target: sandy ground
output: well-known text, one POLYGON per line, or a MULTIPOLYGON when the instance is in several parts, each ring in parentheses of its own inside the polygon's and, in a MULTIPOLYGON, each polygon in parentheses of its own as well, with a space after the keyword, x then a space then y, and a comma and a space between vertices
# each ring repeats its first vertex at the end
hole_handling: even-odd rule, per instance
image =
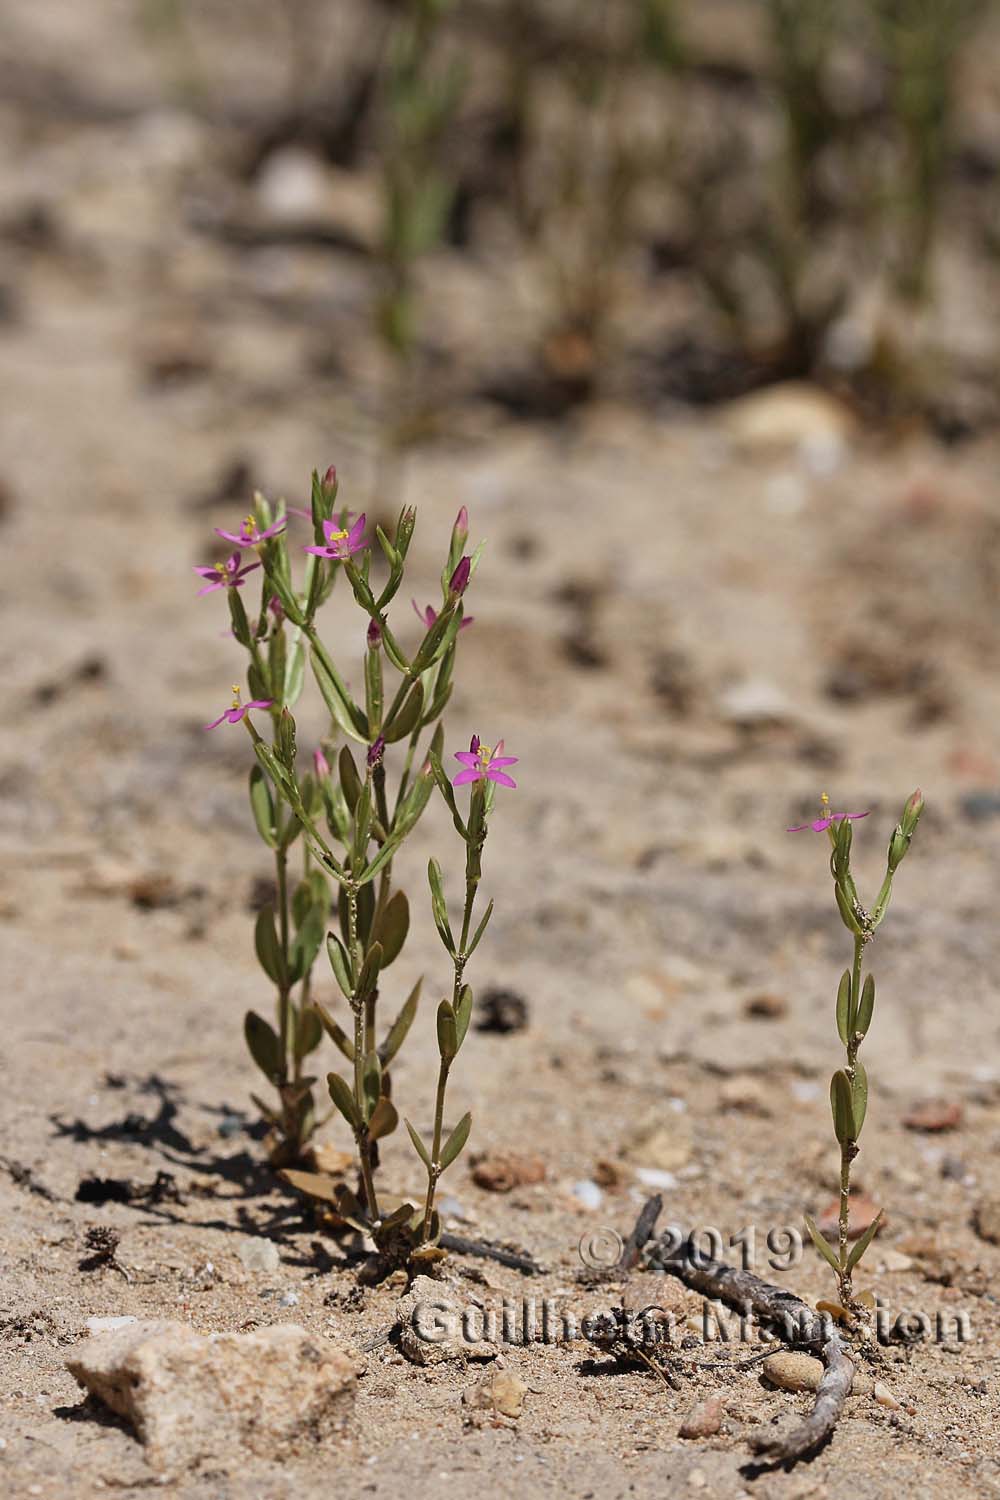
MULTIPOLYGON (((72 1497, 155 1484, 133 1435, 86 1405, 63 1363, 92 1315, 172 1316, 207 1331, 298 1321, 359 1357, 357 1421, 343 1449, 283 1466, 205 1467, 164 1487, 187 1498, 355 1493, 584 1495, 973 1496, 997 1495, 998 1247, 975 1232, 975 1209, 1000 1198, 1000 1073, 996 1013, 998 826, 997 441, 945 452, 914 433, 887 444, 822 407, 796 441, 741 441, 739 414, 636 413, 606 402, 562 427, 515 426, 477 404, 450 412, 444 434, 408 460, 404 497, 419 508, 412 593, 431 599, 441 545, 460 502, 488 542, 447 729, 454 749, 476 728, 520 756, 518 792, 499 796, 485 867, 497 912, 470 977, 523 995, 531 1024, 510 1037, 473 1032, 451 1088, 449 1115, 474 1110, 473 1146, 542 1154, 547 1180, 502 1196, 476 1187, 464 1158, 445 1181, 455 1231, 517 1243, 547 1269, 530 1281, 490 1263, 453 1258, 446 1272, 458 1300, 549 1295, 584 1312, 616 1298, 580 1282, 580 1236, 630 1226, 646 1191, 636 1169, 669 1170, 668 1219, 763 1235, 828 1206, 837 1180, 825 1084, 838 1059, 832 999, 847 953, 818 838, 786 835, 826 787, 839 805, 873 810, 855 834, 859 869, 873 894, 891 825, 912 786, 923 785, 928 810, 872 956, 880 1003, 866 1052, 873 1096, 856 1178, 889 1215, 860 1280, 894 1309, 969 1314, 969 1341, 889 1350, 879 1372, 901 1407, 857 1397, 828 1449, 793 1473, 746 1474, 745 1431, 808 1402, 767 1388, 740 1345, 698 1342, 677 1354, 680 1391, 641 1370, 617 1371, 584 1345, 508 1347, 500 1358, 529 1385, 519 1421, 472 1425, 460 1397, 485 1368, 458 1360, 416 1369, 390 1343, 362 1350, 392 1324, 399 1287, 360 1290, 341 1248, 267 1172, 248 1090, 257 1085, 239 1033, 244 1008, 268 1003, 251 948, 250 899, 268 863, 245 817, 246 740, 200 731, 225 700, 235 653, 218 599, 195 600, 191 566, 210 557, 211 528, 241 518, 252 483, 301 503, 311 466, 337 462, 348 502, 370 503, 373 406, 349 375, 370 362, 357 303, 358 264, 304 248, 240 250, 194 230, 177 208, 206 148, 202 129, 165 111, 72 121, 19 96, 2 109, 0 413, 6 691, 2 744, 0 1203, 0 1474, 6 1495, 72 1497), (176 1192, 161 1203, 80 1203, 78 1185, 92 1175, 150 1182, 166 1171, 176 1192), (692 1404, 718 1390, 728 1413, 717 1437, 682 1441, 677 1429, 692 1404), (930 1095, 960 1106, 961 1123, 942 1135, 906 1128, 907 1110, 930 1095), (95 1225, 120 1234, 119 1269, 85 1269, 95 1225), (277 1270, 247 1271, 238 1252, 262 1234, 279 1247, 277 1270), (316 373, 317 309, 341 371, 316 373), (603 1201, 584 1209, 573 1185, 597 1179, 603 1201), (774 1018, 750 1013, 760 994, 777 997, 774 1018)), ((393 978, 402 995, 421 971, 431 992, 447 983, 420 876, 429 852, 455 864, 453 830, 435 802, 399 866, 421 916, 393 978)), ((0 60, 25 82, 71 63, 83 18, 74 6, 19 6, 0 60)), ((432 1114, 433 1029, 428 1006, 398 1069, 397 1089, 420 1124, 432 1114)), ((86 79, 101 99, 137 98, 153 81, 94 55, 86 79)), ((830 1292, 830 1275, 810 1248, 786 1278, 806 1298, 830 1292)), ((397 1135, 385 1150, 385 1181, 416 1190, 413 1154, 397 1135)), ((445 301, 464 275, 444 256, 427 271, 445 301)), ((343 601, 330 607, 329 640, 349 642, 343 601)), ((664 1281, 662 1296, 697 1317, 699 1300, 664 1281)))

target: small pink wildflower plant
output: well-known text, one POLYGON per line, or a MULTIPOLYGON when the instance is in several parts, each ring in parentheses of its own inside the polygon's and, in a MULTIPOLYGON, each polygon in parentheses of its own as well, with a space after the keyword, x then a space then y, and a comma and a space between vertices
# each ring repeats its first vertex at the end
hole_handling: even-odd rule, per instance
POLYGON ((492 752, 475 738, 455 784, 472 786, 467 813, 462 813, 442 764, 445 708, 451 695, 466 594, 480 560, 481 546, 467 556, 468 516, 463 506, 453 527, 441 578, 441 604, 418 612, 422 632, 415 642, 396 632, 389 611, 401 587, 417 516, 411 508, 401 511, 392 535, 337 507, 337 473, 314 474, 308 516, 314 541, 288 540, 287 509, 258 496, 238 531, 218 531, 236 549, 225 562, 195 570, 207 581, 200 593, 226 593, 232 636, 247 656, 247 694, 234 684, 232 702, 204 728, 242 724, 252 744, 249 801, 257 832, 274 857, 274 896, 256 916, 256 956, 275 993, 273 1020, 254 1008, 246 1013, 244 1030, 252 1059, 275 1091, 275 1103, 254 1097, 270 1128, 270 1160, 285 1169, 308 1166, 310 1142, 317 1125, 316 1072, 309 1062, 327 1034, 344 1059, 345 1070, 327 1072, 327 1092, 356 1143, 357 1189, 296 1169, 288 1180, 327 1202, 335 1196, 340 1217, 371 1235, 386 1263, 437 1258, 440 1227, 433 1201, 440 1176, 463 1150, 471 1128, 470 1114, 445 1129, 445 1084, 469 1028, 474 1000, 465 970, 492 916, 492 902, 472 929, 490 813, 497 784, 513 787, 502 742, 492 752), (438 790, 465 849, 465 898, 457 941, 452 934, 440 865, 430 864, 430 914, 450 956, 450 995, 438 1004, 436 1021, 439 1061, 433 1135, 427 1142, 406 1122, 427 1179, 418 1196, 387 1200, 377 1187, 378 1143, 400 1123, 389 1071, 417 1016, 421 982, 418 978, 388 1028, 379 1024, 388 971, 402 951, 410 926, 410 901, 394 880, 394 859, 438 790), (348 588, 361 616, 354 642, 362 663, 353 680, 320 636, 318 614, 337 586, 348 588), (329 717, 320 743, 301 765, 294 710, 310 676, 329 717), (346 1015, 342 1026, 333 1003, 316 994, 315 965, 324 948, 346 1015), (255 615, 243 603, 246 580, 259 568, 263 590, 255 615))
POLYGON ((884 918, 890 900, 894 875, 907 852, 925 804, 919 788, 908 800, 889 840, 885 878, 870 910, 861 904, 851 868, 852 824, 870 813, 831 813, 827 794, 821 796, 821 815, 812 822, 791 827, 788 832, 827 832, 831 850, 830 865, 838 911, 853 940, 853 963, 841 976, 836 1003, 836 1025, 846 1054, 844 1067, 835 1071, 831 1080, 830 1097, 834 1129, 840 1152, 840 1195, 837 1250, 830 1245, 810 1216, 804 1221, 815 1247, 832 1268, 838 1281, 838 1301, 847 1318, 868 1318, 868 1305, 854 1297, 853 1274, 881 1225, 881 1210, 849 1250, 851 1166, 859 1151, 858 1142, 867 1115, 868 1079, 859 1051, 873 1021, 876 982, 870 972, 862 979, 864 953, 884 918))

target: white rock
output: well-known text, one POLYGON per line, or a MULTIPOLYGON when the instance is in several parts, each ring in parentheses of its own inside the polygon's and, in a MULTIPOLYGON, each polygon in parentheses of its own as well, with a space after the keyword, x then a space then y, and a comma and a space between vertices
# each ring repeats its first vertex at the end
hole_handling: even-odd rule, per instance
POLYGON ((137 1319, 132 1315, 122 1315, 118 1316, 92 1316, 86 1320, 86 1327, 90 1334, 94 1335, 115 1330, 135 1323, 137 1319))
POLYGON ((275 1272, 281 1263, 277 1244, 263 1236, 244 1239, 238 1249, 239 1258, 245 1269, 255 1272, 275 1272))
POLYGON ((721 694, 719 704, 723 716, 730 721, 738 724, 779 723, 786 721, 791 716, 791 707, 787 698, 775 684, 762 677, 750 677, 736 683, 721 694))
POLYGON ((645 1186, 659 1189, 670 1190, 678 1187, 678 1178, 672 1173, 663 1169, 644 1167, 636 1167, 635 1172, 636 1178, 645 1186))
POLYGON ((594 1210, 600 1207, 604 1199, 604 1195, 598 1184, 589 1179, 579 1181, 574 1184, 572 1189, 573 1195, 582 1206, 588 1209, 594 1210))

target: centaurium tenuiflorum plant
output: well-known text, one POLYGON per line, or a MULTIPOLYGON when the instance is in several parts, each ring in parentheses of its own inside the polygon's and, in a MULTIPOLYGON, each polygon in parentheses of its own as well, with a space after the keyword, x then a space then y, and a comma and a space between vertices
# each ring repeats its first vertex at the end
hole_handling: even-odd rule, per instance
MULTIPOLYGON (((378 1193, 378 1143, 398 1125, 389 1068, 417 1016, 419 980, 385 1034, 379 1037, 378 1004, 384 974, 403 948, 411 920, 407 896, 393 885, 393 860, 439 785, 467 845, 467 915, 453 958, 457 977, 452 1002, 442 1002, 456 1043, 448 1066, 468 1025, 472 996, 462 978, 465 964, 486 926, 488 911, 470 944, 467 936, 491 797, 477 786, 467 822, 462 821, 440 759, 445 739, 441 714, 451 694, 458 638, 465 620, 463 599, 482 549, 467 557, 468 517, 463 506, 454 522, 442 578, 442 602, 422 615, 423 635, 415 650, 406 649, 393 632, 387 610, 400 589, 416 517, 412 508, 401 511, 392 539, 378 526, 374 532, 389 574, 377 585, 366 519, 337 509, 337 474, 313 475, 310 510, 312 537, 290 542, 287 509, 256 494, 253 513, 225 538, 238 548, 226 564, 197 570, 227 594, 233 636, 248 654, 248 702, 234 686, 232 703, 206 729, 241 721, 250 736, 257 761, 250 774, 250 799, 256 827, 275 858, 275 898, 258 913, 255 934, 257 957, 276 990, 276 1025, 251 1009, 244 1028, 252 1058, 277 1091, 277 1106, 256 1100, 272 1129, 272 1163, 286 1167, 301 1163, 316 1125, 315 1079, 304 1067, 327 1031, 351 1066, 349 1079, 331 1071, 326 1079, 332 1101, 352 1130, 358 1153, 359 1193, 342 1188, 336 1197, 342 1217, 372 1233, 381 1248, 399 1244, 408 1252, 438 1236, 432 1202, 420 1208, 378 1193), (363 616, 363 701, 358 701, 318 630, 317 615, 343 573, 363 616), (311 770, 299 770, 293 708, 303 689, 307 661, 330 716, 330 736, 313 753, 311 770), (352 1020, 346 1029, 312 994, 313 967, 323 943, 352 1020), (258 613, 251 619, 242 591, 248 574, 259 567, 263 583, 258 613), (302 867, 296 881, 288 872, 291 850, 301 835, 302 867), (306 560, 300 583, 293 578, 293 556, 306 560), (246 566, 240 556, 252 550, 257 560, 246 566), (334 906, 339 930, 329 930, 334 906)), ((438 1129, 432 1160, 435 1180, 445 1166, 438 1129)), ((468 1135, 468 1124, 461 1139, 447 1142, 453 1161, 468 1135)), ((490 776, 490 758, 477 743, 478 764, 490 776)))
POLYGON ((832 848, 830 864, 838 910, 853 939, 853 964, 841 977, 836 1002, 837 1031, 846 1052, 845 1066, 832 1074, 830 1094, 834 1128, 841 1155, 837 1253, 807 1214, 804 1222, 817 1249, 830 1264, 838 1279, 839 1305, 854 1313, 860 1309, 853 1292, 852 1275, 878 1230, 881 1220, 881 1210, 848 1252, 851 1166, 859 1151, 858 1142, 867 1112, 868 1078, 859 1052, 872 1023, 876 985, 870 972, 862 979, 863 954, 884 918, 890 900, 894 875, 908 850, 925 802, 919 788, 908 800, 888 845, 886 874, 871 910, 861 904, 851 869, 852 823, 870 814, 830 811, 828 797, 823 793, 821 815, 809 823, 790 828, 788 832, 827 832, 832 848))

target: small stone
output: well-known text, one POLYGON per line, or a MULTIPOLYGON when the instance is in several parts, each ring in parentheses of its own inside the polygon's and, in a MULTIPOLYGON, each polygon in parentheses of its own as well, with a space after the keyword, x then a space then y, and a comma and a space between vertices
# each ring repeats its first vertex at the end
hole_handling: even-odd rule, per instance
POLYGON ((772 1113, 765 1088, 759 1080, 753 1077, 738 1075, 724 1080, 718 1092, 718 1097, 723 1109, 736 1111, 768 1118, 772 1113))
POLYGON ((708 1481, 704 1471, 695 1467, 689 1472, 687 1481, 689 1486, 694 1489, 700 1490, 706 1488, 708 1481))
POLYGON ((984 1199, 976 1207, 973 1218, 973 1225, 979 1237, 993 1244, 1000 1244, 1000 1200, 994 1199, 984 1199))
MULTIPOLYGON (((762 1372, 770 1383, 790 1392, 816 1391, 825 1369, 822 1360, 800 1352, 784 1351, 769 1356, 763 1361, 762 1372)), ((870 1378, 860 1372, 856 1372, 853 1379, 850 1394, 857 1395, 869 1393, 873 1387, 870 1378)))
POLYGON ((929 1098, 916 1102, 903 1119, 903 1124, 909 1129, 932 1133, 937 1133, 956 1129, 962 1124, 963 1110, 960 1103, 936 1098, 929 1098))
POLYGON ((287 1308, 297 1306, 300 1299, 298 1294, 292 1291, 286 1291, 278 1298, 278 1306, 282 1308, 287 1308))
POLYGON ((874 1386, 874 1395, 877 1402, 888 1409, 895 1410, 902 1410, 902 1404, 896 1398, 888 1387, 883 1382, 876 1382, 874 1386))
POLYGON ((496 987, 486 989, 476 1005, 474 1020, 475 1029, 484 1032, 505 1035, 524 1030, 528 1024, 528 1003, 520 994, 512 990, 496 987))
POLYGON ((760 1019, 773 1020, 781 1019, 787 1014, 788 1008, 787 1000, 782 996, 772 993, 764 992, 748 998, 744 1006, 745 1013, 748 1017, 760 1019))
POLYGON ((85 1325, 89 1333, 93 1335, 114 1331, 137 1322, 137 1318, 132 1315, 121 1315, 117 1316, 93 1316, 88 1318, 85 1325))
POLYGON ((252 1272, 275 1272, 280 1264, 278 1246, 272 1241, 263 1237, 254 1237, 243 1240, 238 1249, 238 1256, 245 1269, 252 1272))
MULTIPOLYGON (((396 1316, 400 1331, 399 1348, 406 1359, 419 1366, 430 1366, 453 1360, 463 1360, 473 1351, 465 1347, 462 1336, 461 1308, 447 1283, 421 1275, 414 1278, 407 1293, 399 1299, 396 1308, 396 1316)), ((477 1352, 482 1357, 483 1344, 477 1352)), ((489 1346, 495 1355, 495 1346, 489 1346)))
POLYGON ((804 463, 815 472, 826 472, 839 461, 846 449, 853 425, 851 415, 841 402, 821 389, 804 382, 789 381, 776 384, 732 401, 724 408, 723 421, 732 438, 742 448, 763 453, 784 449, 795 450, 804 463))
MULTIPOLYGON (((864 1193, 850 1196, 849 1203, 848 1232, 847 1237, 849 1241, 857 1240, 867 1229, 878 1214, 880 1206, 864 1193)), ((837 1240, 839 1229, 839 1199, 833 1199, 817 1218, 816 1223, 821 1234, 831 1242, 837 1240)), ((887 1219, 883 1213, 879 1234, 886 1227, 887 1219)))
POLYGON ((505 1370, 497 1370, 480 1383, 463 1394, 463 1402, 473 1410, 488 1411, 516 1420, 520 1417, 528 1386, 520 1378, 505 1370))
POLYGON ((734 684, 720 696, 719 707, 723 718, 734 724, 743 726, 784 724, 791 716, 791 704, 777 685, 764 678, 748 678, 734 684))
POLYGON ((912 1270, 914 1263, 911 1257, 895 1249, 888 1248, 881 1251, 879 1259, 882 1267, 888 1272, 903 1272, 912 1270))
POLYGON ((669 1122, 655 1121, 644 1130, 640 1130, 629 1145, 626 1153, 629 1159, 643 1167, 652 1167, 672 1173, 686 1165, 690 1158, 692 1149, 691 1125, 681 1117, 675 1116, 669 1122))
POLYGON ((490 1152, 474 1160, 472 1173, 473 1181, 484 1190, 496 1192, 510 1192, 516 1187, 534 1185, 545 1181, 546 1167, 544 1160, 537 1156, 528 1156, 507 1152, 490 1152))
POLYGON ((720 1429, 723 1417, 723 1404, 721 1395, 716 1394, 695 1405, 684 1418, 678 1430, 679 1436, 686 1439, 704 1438, 716 1435, 720 1429))
POLYGON ((966 1175, 966 1166, 964 1161, 956 1156, 947 1154, 942 1158, 939 1169, 941 1177, 946 1180, 963 1181, 966 1175))
POLYGON ((671 1172, 657 1168, 637 1167, 635 1171, 636 1179, 644 1186, 656 1189, 672 1190, 678 1187, 678 1178, 671 1172))
POLYGON ((202 1335, 183 1323, 160 1320, 145 1320, 84 1340, 67 1360, 67 1368, 86 1390, 134 1425, 152 1469, 172 1473, 204 1463, 240 1462, 248 1452, 269 1461, 289 1456, 341 1434, 353 1410, 356 1366, 344 1352, 297 1325, 284 1324, 244 1334, 202 1335))
POLYGON ((573 1186, 572 1190, 574 1198, 586 1209, 595 1210, 599 1208, 603 1202, 604 1195, 600 1187, 590 1179, 576 1182, 573 1186))

